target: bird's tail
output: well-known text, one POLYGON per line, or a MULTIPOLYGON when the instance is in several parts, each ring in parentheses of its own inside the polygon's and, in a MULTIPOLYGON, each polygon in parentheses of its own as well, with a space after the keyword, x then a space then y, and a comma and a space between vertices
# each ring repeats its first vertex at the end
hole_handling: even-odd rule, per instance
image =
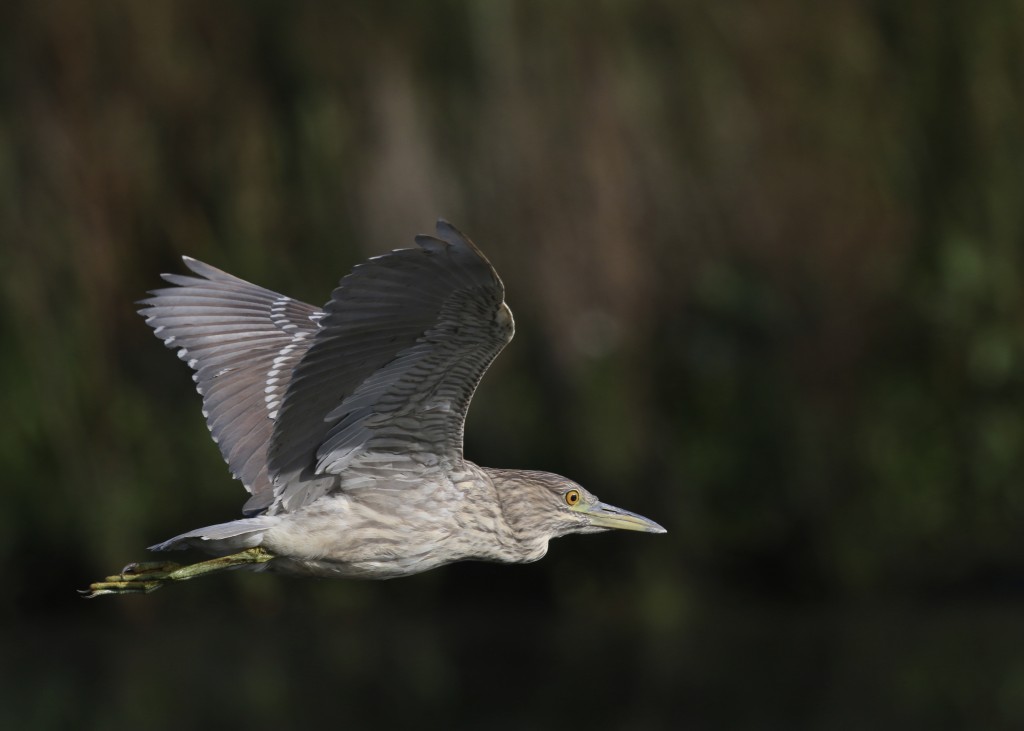
POLYGON ((262 515, 196 529, 149 547, 149 550, 160 551, 195 548, 214 555, 221 555, 260 546, 265 532, 277 521, 273 516, 262 515))

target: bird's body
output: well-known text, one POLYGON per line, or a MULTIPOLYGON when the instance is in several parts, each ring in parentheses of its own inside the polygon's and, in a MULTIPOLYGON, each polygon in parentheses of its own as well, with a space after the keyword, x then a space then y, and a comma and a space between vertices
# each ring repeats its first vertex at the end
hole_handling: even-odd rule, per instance
POLYGON ((251 494, 242 519, 193 530, 152 547, 157 550, 195 547, 220 558, 183 567, 172 564, 136 564, 90 587, 89 595, 150 591, 167 582, 227 568, 271 569, 308 575, 383 579, 409 575, 461 560, 528 562, 544 557, 551 537, 617 528, 664 532, 655 522, 602 503, 574 482, 551 473, 483 468, 462 457, 462 431, 470 400, 482 374, 515 332, 500 279, 476 246, 444 221, 438 223, 438 237, 416 237, 419 248, 398 250, 359 265, 340 284, 323 310, 281 296, 187 257, 184 262, 197 276, 163 275, 174 287, 154 291, 141 311, 158 336, 192 367, 210 431, 231 469, 251 494))
POLYGON ((369 490, 340 492, 293 513, 268 518, 275 523, 262 535, 262 546, 275 555, 289 558, 275 560, 279 568, 294 573, 356 578, 391 578, 422 572, 455 560, 480 560, 526 562, 540 559, 546 553, 548 540, 520 532, 502 507, 502 479, 492 479, 489 471, 467 462, 459 472, 430 474, 415 478, 399 475, 377 480, 369 490), (409 531, 407 525, 418 525, 417 531, 409 531))

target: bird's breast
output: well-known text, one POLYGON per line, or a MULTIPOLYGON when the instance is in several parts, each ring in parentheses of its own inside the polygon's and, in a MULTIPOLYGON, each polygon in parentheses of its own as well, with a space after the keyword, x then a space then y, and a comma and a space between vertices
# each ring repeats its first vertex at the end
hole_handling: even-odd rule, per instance
POLYGON ((459 489, 452 483, 445 485, 383 487, 328 496, 283 517, 264 537, 262 545, 277 556, 271 568, 292 573, 360 578, 392 578, 414 574, 456 561, 471 560, 518 562, 537 560, 546 553, 546 541, 542 547, 522 545, 506 523, 497 502, 459 489))

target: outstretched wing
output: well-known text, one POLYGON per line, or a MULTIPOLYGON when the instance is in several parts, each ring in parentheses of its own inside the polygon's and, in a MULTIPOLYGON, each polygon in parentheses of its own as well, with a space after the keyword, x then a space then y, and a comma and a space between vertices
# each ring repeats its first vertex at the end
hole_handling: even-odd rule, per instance
POLYGON ((418 248, 394 251, 357 266, 335 289, 311 346, 295 370, 274 428, 269 455, 269 470, 277 493, 271 512, 293 510, 316 499, 338 482, 324 477, 339 475, 355 460, 374 458, 393 464, 412 460, 421 465, 458 464, 462 462, 463 428, 469 402, 485 370, 513 335, 514 325, 498 275, 475 245, 447 222, 437 222, 437 237, 417 236, 418 248))
POLYGON ((273 493, 267 470, 267 448, 291 372, 310 346, 323 313, 316 308, 252 284, 196 260, 184 256, 185 265, 197 276, 162 274, 173 287, 152 291, 140 313, 168 347, 178 348, 178 356, 196 371, 193 377, 204 404, 203 412, 212 436, 233 473, 253 496, 245 507, 247 512, 257 512, 271 503, 273 493))

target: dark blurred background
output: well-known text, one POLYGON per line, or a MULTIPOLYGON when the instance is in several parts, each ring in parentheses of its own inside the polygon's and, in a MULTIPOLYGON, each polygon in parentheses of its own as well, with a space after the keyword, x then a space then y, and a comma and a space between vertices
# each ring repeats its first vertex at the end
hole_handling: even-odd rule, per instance
POLYGON ((0 473, 3 483, 0 517, 0 726, 7 729, 368 728, 1010 729, 1024 727, 1024 12, 1017 2, 772 2, 164 2, 48 0, 0 4, 0 473), (486 378, 469 417, 466 455, 485 465, 556 470, 669 528, 667 536, 620 534, 556 541, 542 563, 511 567, 464 563, 393 583, 327 582, 238 573, 168 588, 150 596, 81 601, 73 590, 148 554, 144 547, 188 529, 237 517, 245 496, 210 441, 187 368, 152 336, 133 305, 187 254, 316 305, 360 259, 408 244, 442 215, 471 235, 503 275, 519 333, 486 378))

